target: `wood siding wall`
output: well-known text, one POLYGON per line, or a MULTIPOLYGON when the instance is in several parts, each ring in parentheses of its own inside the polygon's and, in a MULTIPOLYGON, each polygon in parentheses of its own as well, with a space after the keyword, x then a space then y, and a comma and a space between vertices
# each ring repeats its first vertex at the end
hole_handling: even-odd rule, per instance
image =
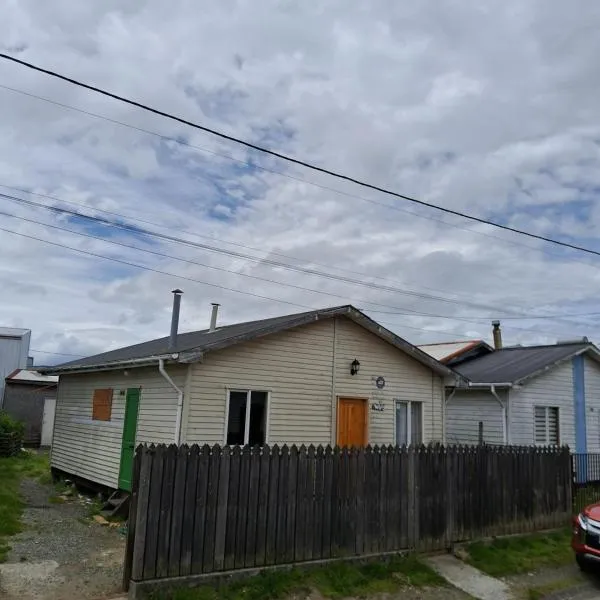
POLYGON ((534 444, 534 406, 554 406, 559 408, 559 428, 560 444, 575 448, 575 430, 572 362, 568 361, 543 374, 524 383, 521 389, 510 389, 510 417, 511 439, 512 444, 527 445, 534 444))
MULTIPOLYGON (((489 390, 474 390, 470 391, 457 391, 447 405, 446 409, 447 429, 446 440, 448 444, 479 444, 479 422, 483 422, 483 442, 490 444, 503 444, 503 434, 502 409, 498 401, 494 398, 489 390)), ((498 394, 503 402, 506 402, 507 392, 498 390, 498 394)))
MULTIPOLYGON (((118 483, 125 403, 125 395, 118 392, 129 388, 142 387, 136 438, 138 443, 170 443, 174 440, 177 393, 160 375, 157 368, 130 369, 127 376, 123 370, 83 374, 61 375, 57 399, 51 466, 80 477, 114 488, 118 488, 118 483), (113 397, 111 421, 92 421, 92 401, 94 390, 99 388, 113 388, 113 397)), ((166 366, 167 370, 177 385, 184 389, 187 367, 177 366, 166 366)))
POLYGON ((268 444, 335 444, 336 398, 346 396, 383 400, 385 407, 383 412, 369 411, 369 442, 373 444, 394 443, 394 398, 423 402, 424 441, 442 441, 442 379, 420 363, 346 318, 324 320, 206 355, 204 362, 192 365, 184 440, 189 443, 224 443, 227 389, 252 389, 270 392, 269 420, 267 435, 268 444), (356 357, 361 362, 360 373, 350 376, 350 364, 356 357), (382 375, 386 382, 384 390, 377 390, 373 379, 382 375))

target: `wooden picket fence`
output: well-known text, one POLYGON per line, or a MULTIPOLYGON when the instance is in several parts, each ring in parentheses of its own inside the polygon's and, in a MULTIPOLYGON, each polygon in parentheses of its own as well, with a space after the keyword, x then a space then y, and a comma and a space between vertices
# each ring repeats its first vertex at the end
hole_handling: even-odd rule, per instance
POLYGON ((125 568, 125 588, 131 582, 141 583, 176 577, 186 582, 204 574, 344 557, 370 555, 405 550, 432 550, 448 548, 454 542, 500 534, 526 532, 565 524, 571 513, 571 460, 568 448, 478 447, 371 447, 355 449, 274 446, 261 448, 177 446, 139 446, 135 457, 133 489, 125 568))

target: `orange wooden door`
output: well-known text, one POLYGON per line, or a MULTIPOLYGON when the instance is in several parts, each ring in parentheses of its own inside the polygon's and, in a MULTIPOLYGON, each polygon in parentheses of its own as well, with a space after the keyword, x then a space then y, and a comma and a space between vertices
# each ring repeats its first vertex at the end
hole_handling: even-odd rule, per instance
POLYGON ((360 447, 367 445, 367 404, 366 400, 360 399, 340 398, 338 404, 337 443, 340 446, 353 447, 351 446, 360 447))

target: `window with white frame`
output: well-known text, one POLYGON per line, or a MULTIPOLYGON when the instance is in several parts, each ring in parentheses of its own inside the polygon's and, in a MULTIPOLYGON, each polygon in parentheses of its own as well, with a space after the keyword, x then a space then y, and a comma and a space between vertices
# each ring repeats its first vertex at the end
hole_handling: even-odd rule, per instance
POLYGON ((227 445, 263 445, 266 441, 266 423, 268 392, 251 390, 229 390, 228 395, 228 414, 226 440, 227 445))
POLYGON ((419 444, 423 443, 422 402, 402 401, 397 401, 395 408, 395 427, 396 445, 402 445, 419 444))
POLYGON ((538 445, 559 445, 559 408, 546 406, 534 406, 534 443, 538 445))

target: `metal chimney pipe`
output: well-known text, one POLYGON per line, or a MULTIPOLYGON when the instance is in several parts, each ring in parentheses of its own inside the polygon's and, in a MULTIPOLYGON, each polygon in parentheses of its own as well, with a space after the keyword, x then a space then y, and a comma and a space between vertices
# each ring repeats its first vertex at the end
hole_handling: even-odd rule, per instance
POLYGON ((216 330, 217 323, 217 319, 219 307, 220 305, 217 303, 212 303, 212 310, 210 323, 209 332, 212 332, 216 330))
POLYGON ((172 290, 173 296, 173 304, 171 326, 168 349, 170 351, 175 351, 177 344, 178 327, 180 311, 181 297, 183 291, 179 289, 174 289, 176 290, 172 290))
POLYGON ((502 349, 503 344, 502 343, 502 334, 500 326, 500 321, 496 320, 492 322, 493 330, 493 341, 495 350, 502 349))

